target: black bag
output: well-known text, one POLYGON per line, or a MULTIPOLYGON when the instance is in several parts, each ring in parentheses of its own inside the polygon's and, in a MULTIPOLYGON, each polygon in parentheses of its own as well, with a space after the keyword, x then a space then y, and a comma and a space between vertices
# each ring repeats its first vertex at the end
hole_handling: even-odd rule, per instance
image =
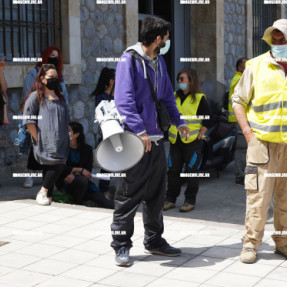
POLYGON ((167 132, 169 130, 170 126, 170 117, 168 112, 163 101, 159 100, 161 101, 158 101, 157 112, 159 124, 160 127, 163 132, 167 132))
MULTIPOLYGON (((170 126, 170 116, 163 101, 162 100, 158 100, 153 86, 149 76, 147 72, 147 78, 152 94, 155 104, 156 108, 159 125, 161 129, 163 132, 167 132, 169 130, 170 126)), ((136 51, 132 50, 130 50, 129 53, 131 54, 132 58, 132 59, 136 58, 142 67, 144 66, 139 58, 139 56, 136 51)), ((133 64, 134 65, 135 65, 134 61, 133 64)))

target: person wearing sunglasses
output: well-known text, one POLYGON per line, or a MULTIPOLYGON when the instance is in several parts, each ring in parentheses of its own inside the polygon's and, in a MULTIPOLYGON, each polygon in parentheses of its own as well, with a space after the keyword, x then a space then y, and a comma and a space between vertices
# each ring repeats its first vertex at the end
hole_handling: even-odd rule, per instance
POLYGON ((58 74, 55 66, 51 64, 44 64, 40 69, 32 86, 30 93, 27 94, 22 105, 24 118, 23 123, 31 135, 34 156, 37 162, 43 166, 43 179, 42 186, 37 195, 36 200, 39 205, 47 205, 51 204, 54 184, 62 173, 64 169, 69 150, 69 135, 68 131, 69 115, 69 111, 59 84, 58 74))
MULTIPOLYGON (((181 179, 180 174, 185 163, 185 173, 197 173, 200 167, 202 158, 201 150, 202 146, 202 141, 204 134, 212 124, 211 119, 211 113, 206 100, 206 96, 202 94, 196 71, 192 69, 183 69, 177 74, 178 89, 175 94, 177 107, 190 131, 191 135, 187 141, 184 135, 179 131, 175 125, 172 125, 169 130, 170 152, 168 164, 168 184, 166 198, 164 205, 164 210, 174 209, 176 200, 180 193, 181 189, 181 179), (203 115, 204 119, 201 119, 203 115)), ((185 192, 185 199, 184 204, 178 209, 182 212, 187 212, 193 210, 196 202, 196 197, 199 187, 199 178, 195 176, 193 177, 186 177, 187 185, 185 192)))

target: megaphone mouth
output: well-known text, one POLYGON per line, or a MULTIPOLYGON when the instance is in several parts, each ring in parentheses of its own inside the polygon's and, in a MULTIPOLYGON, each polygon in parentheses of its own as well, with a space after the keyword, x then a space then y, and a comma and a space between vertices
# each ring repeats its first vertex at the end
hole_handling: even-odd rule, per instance
POLYGON ((98 166, 107 171, 112 172, 120 172, 125 171, 135 166, 142 158, 144 154, 144 145, 142 141, 139 137, 134 134, 130 132, 124 132, 115 134, 103 140, 98 146, 96 150, 95 156, 95 160, 98 166))

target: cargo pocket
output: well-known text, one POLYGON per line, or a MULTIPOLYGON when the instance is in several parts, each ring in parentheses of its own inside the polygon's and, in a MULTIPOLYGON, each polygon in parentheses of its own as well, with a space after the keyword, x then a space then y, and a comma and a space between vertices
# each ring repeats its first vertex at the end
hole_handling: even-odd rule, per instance
POLYGON ((247 155, 247 162, 253 164, 265 164, 269 162, 269 147, 268 143, 264 141, 258 140, 256 136, 254 136, 248 144, 247 155))
POLYGON ((245 169, 245 188, 246 190, 250 190, 257 191, 258 189, 258 167, 254 166, 246 166, 245 169))

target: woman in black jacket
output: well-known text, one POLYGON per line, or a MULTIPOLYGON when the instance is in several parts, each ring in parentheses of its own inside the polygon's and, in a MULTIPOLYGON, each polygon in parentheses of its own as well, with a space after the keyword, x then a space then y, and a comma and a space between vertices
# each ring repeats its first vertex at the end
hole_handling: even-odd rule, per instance
POLYGON ((91 173, 93 166, 93 154, 92 147, 85 143, 85 136, 83 132, 83 127, 80 123, 76 122, 70 122, 69 125, 70 145, 70 149, 64 173, 62 175, 62 185, 60 182, 60 186, 64 186, 68 193, 72 195, 73 199, 76 204, 82 204, 84 200, 92 200, 98 203, 102 206, 108 208, 114 208, 114 203, 110 200, 105 197, 103 193, 99 191, 93 183, 89 180, 91 177, 91 173))

